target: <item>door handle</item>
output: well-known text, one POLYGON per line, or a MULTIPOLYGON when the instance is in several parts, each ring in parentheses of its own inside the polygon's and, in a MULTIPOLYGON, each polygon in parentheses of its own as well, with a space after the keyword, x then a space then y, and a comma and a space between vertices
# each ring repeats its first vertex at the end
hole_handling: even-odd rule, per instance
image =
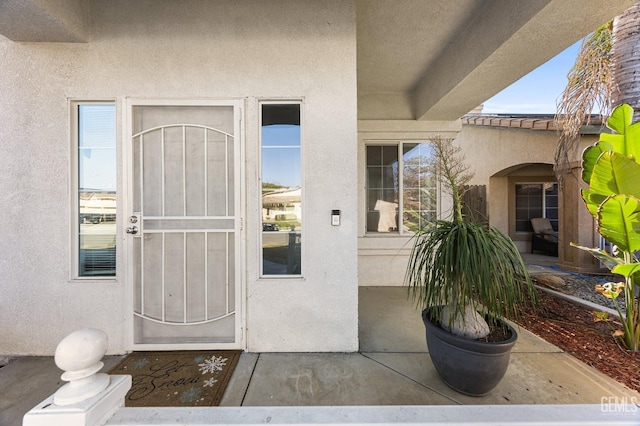
POLYGON ((138 232, 138 227, 136 226, 130 226, 126 228, 126 233, 131 234, 137 234, 138 232))

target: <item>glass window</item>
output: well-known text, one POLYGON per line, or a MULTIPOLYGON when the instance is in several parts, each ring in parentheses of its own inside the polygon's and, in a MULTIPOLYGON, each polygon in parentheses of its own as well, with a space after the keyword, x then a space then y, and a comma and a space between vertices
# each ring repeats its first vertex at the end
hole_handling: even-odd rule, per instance
POLYGON ((262 276, 282 275, 301 275, 302 216, 301 149, 300 103, 262 103, 261 108, 261 139, 262 235, 262 276))
POLYGON ((545 183, 517 183, 515 188, 516 194, 516 232, 533 232, 530 219, 543 217, 549 219, 554 230, 558 231, 558 184, 553 182, 545 183))
POLYGON ((367 211, 366 226, 367 232, 386 233, 412 233, 436 219, 436 180, 432 165, 433 161, 433 146, 429 143, 400 143, 389 145, 370 145, 366 147, 367 199, 367 211), (398 226, 401 219, 403 226, 398 226))
POLYGON ((398 176, 398 145, 392 146, 367 146, 367 193, 368 197, 367 204, 367 232, 395 232, 398 228, 399 185, 398 176))
POLYGON ((77 228, 77 277, 114 277, 116 269, 116 138, 115 105, 111 103, 80 103, 75 105, 75 131, 77 147, 77 196, 76 200, 77 228))

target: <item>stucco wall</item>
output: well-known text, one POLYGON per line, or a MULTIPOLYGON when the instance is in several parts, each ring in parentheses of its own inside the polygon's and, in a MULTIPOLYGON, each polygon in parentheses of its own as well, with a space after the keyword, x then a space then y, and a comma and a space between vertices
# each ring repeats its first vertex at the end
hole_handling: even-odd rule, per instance
MULTIPOLYGON (((555 181, 553 166, 557 135, 555 131, 546 131, 467 125, 462 125, 459 133, 451 133, 474 173, 471 185, 485 185, 487 190, 487 212, 491 224, 512 237, 521 252, 530 251, 530 236, 527 232, 520 235, 514 232, 513 221, 514 198, 512 189, 515 182, 540 181, 555 181)), ((409 238, 388 234, 384 235, 368 234, 362 228, 359 232, 359 286, 380 285, 402 285, 406 266, 411 246, 409 238)), ((446 135, 446 127, 436 122, 416 122, 408 121, 387 123, 388 131, 383 131, 385 123, 374 125, 366 121, 360 121, 359 142, 359 160, 360 186, 364 189, 366 177, 364 148, 368 141, 426 140, 434 134, 446 135)), ((574 158, 578 159, 583 149, 597 140, 596 135, 584 135, 574 158)), ((365 191, 361 191, 359 200, 361 224, 366 222, 365 191)), ((580 227, 587 230, 592 225, 587 218, 581 220, 580 227)), ((442 200, 441 212, 447 212, 446 200, 442 200)), ((574 204, 580 204, 581 200, 575 199, 574 204)))
POLYGON ((508 220, 507 175, 518 172, 514 168, 528 164, 543 164, 552 165, 554 161, 554 154, 557 137, 555 132, 518 129, 506 129, 465 125, 457 142, 461 146, 475 173, 472 184, 487 185, 488 213, 492 225, 497 227, 504 232, 508 232, 508 220))
MULTIPOLYGON (((403 285, 406 266, 411 249, 411 240, 410 235, 401 236, 395 233, 386 233, 382 234, 366 232, 366 146, 371 143, 376 144, 385 143, 392 144, 402 141, 425 141, 432 137, 455 138, 460 130, 461 125, 459 120, 453 121, 378 120, 361 120, 358 124, 358 188, 361 188, 358 197, 359 218, 358 239, 358 278, 359 286, 399 286, 403 285)), ((440 200, 438 207, 441 213, 449 210, 451 203, 446 200, 440 200)))
MULTIPOLYGON (((235 98, 244 100, 246 203, 246 305, 247 348, 252 351, 352 351, 357 349, 357 188, 352 184, 357 178, 355 3, 347 1, 292 1, 277 8, 264 1, 187 2, 166 0, 116 1, 93 1, 88 44, 22 44, 0 39, 1 74, 0 79, 2 130, 0 134, 0 193, 4 196, 0 208, 0 325, 0 355, 50 355, 64 335, 80 327, 97 327, 109 334, 109 353, 127 351, 128 315, 127 297, 130 289, 120 268, 115 282, 70 282, 70 124, 69 100, 115 100, 118 108, 119 164, 122 160, 124 106, 126 97, 151 98, 235 98), (304 245, 304 279, 258 280, 260 215, 258 99, 303 99, 304 245), (342 210, 341 226, 330 226, 331 209, 342 210)), ((127 253, 119 249, 118 265, 125 264, 127 253)), ((123 227, 121 211, 119 228, 123 227)))
MULTIPOLYGON (((472 184, 487 185, 487 210, 491 225, 495 226, 511 237, 522 252, 528 252, 530 248, 530 234, 515 232, 514 212, 515 206, 514 184, 520 182, 555 182, 556 178, 553 170, 554 158, 558 137, 556 131, 533 130, 482 126, 464 125, 462 131, 456 141, 462 148, 473 167, 475 174, 472 184)), ((581 143, 575 153, 574 162, 579 159, 583 149, 597 141, 598 135, 586 134, 581 136, 581 143)), ((578 198, 564 201, 580 208, 582 201, 578 198)), ((582 229, 588 229, 594 225, 587 221, 581 224, 582 229)))

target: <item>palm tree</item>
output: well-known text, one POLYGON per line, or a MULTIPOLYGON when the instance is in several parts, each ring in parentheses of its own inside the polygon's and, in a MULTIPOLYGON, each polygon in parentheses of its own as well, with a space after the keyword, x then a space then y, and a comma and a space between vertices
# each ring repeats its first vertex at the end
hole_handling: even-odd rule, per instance
POLYGON ((634 108, 634 121, 640 120, 640 80, 634 77, 640 70, 640 2, 639 2, 619 16, 614 19, 612 39, 613 73, 612 77, 616 84, 616 90, 612 94, 612 105, 620 105, 624 103, 628 104, 634 108))
POLYGON ((629 185, 637 182, 638 170, 637 131, 631 131, 631 123, 640 120, 640 80, 636 80, 635 75, 640 73, 640 1, 613 20, 597 29, 583 44, 575 64, 568 76, 569 81, 558 107, 556 126, 562 131, 556 151, 556 175, 561 186, 570 170, 570 159, 575 156, 579 140, 579 130, 583 123, 588 123, 594 108, 598 107, 602 115, 608 116, 613 106, 617 106, 609 120, 608 124, 615 134, 601 134, 599 143, 585 150, 582 159, 582 181, 590 187, 581 191, 582 198, 596 222, 598 232, 618 248, 614 256, 601 249, 581 248, 588 251, 605 264, 604 257, 612 261, 611 271, 625 276, 625 283, 616 283, 616 295, 601 293, 607 297, 615 298, 624 288, 625 292, 626 314, 618 312, 624 326, 624 331, 620 331, 621 341, 627 349, 636 351, 640 349, 640 327, 638 315, 640 311, 640 299, 634 299, 635 292, 640 288, 640 274, 636 255, 639 245, 634 243, 638 237, 638 230, 634 225, 638 210, 628 207, 628 201, 638 206, 638 190, 629 189, 629 185), (617 269, 618 264, 629 264, 636 269, 621 269, 617 269))
POLYGON ((592 111, 598 110, 602 116, 607 117, 613 106, 626 103, 632 106, 636 112, 634 122, 640 118, 640 79, 634 79, 635 74, 640 75, 640 1, 620 15, 600 27, 584 40, 575 63, 568 75, 568 83, 561 97, 555 119, 557 128, 560 129, 560 136, 555 155, 555 171, 561 186, 570 168, 570 161, 575 155, 579 141, 579 132, 582 125, 590 123, 592 111))

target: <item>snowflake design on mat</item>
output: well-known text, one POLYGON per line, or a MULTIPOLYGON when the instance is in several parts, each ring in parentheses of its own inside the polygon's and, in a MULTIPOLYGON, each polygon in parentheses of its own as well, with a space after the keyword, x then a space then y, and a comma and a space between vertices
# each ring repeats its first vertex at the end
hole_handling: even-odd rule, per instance
POLYGON ((198 388, 193 388, 193 387, 182 393, 180 398, 181 402, 186 403, 191 403, 197 400, 200 396, 202 391, 198 388))
POLYGON ((213 373, 217 371, 221 371, 222 367, 226 365, 227 358, 217 357, 214 354, 210 359, 206 359, 203 363, 198 364, 199 367, 202 374, 213 373))
POLYGON ((218 381, 217 379, 211 378, 209 380, 205 380, 203 386, 204 387, 213 387, 215 383, 219 382, 218 381))
POLYGON ((143 358, 141 359, 133 361, 131 367, 135 370, 145 367, 150 362, 147 358, 143 358))

